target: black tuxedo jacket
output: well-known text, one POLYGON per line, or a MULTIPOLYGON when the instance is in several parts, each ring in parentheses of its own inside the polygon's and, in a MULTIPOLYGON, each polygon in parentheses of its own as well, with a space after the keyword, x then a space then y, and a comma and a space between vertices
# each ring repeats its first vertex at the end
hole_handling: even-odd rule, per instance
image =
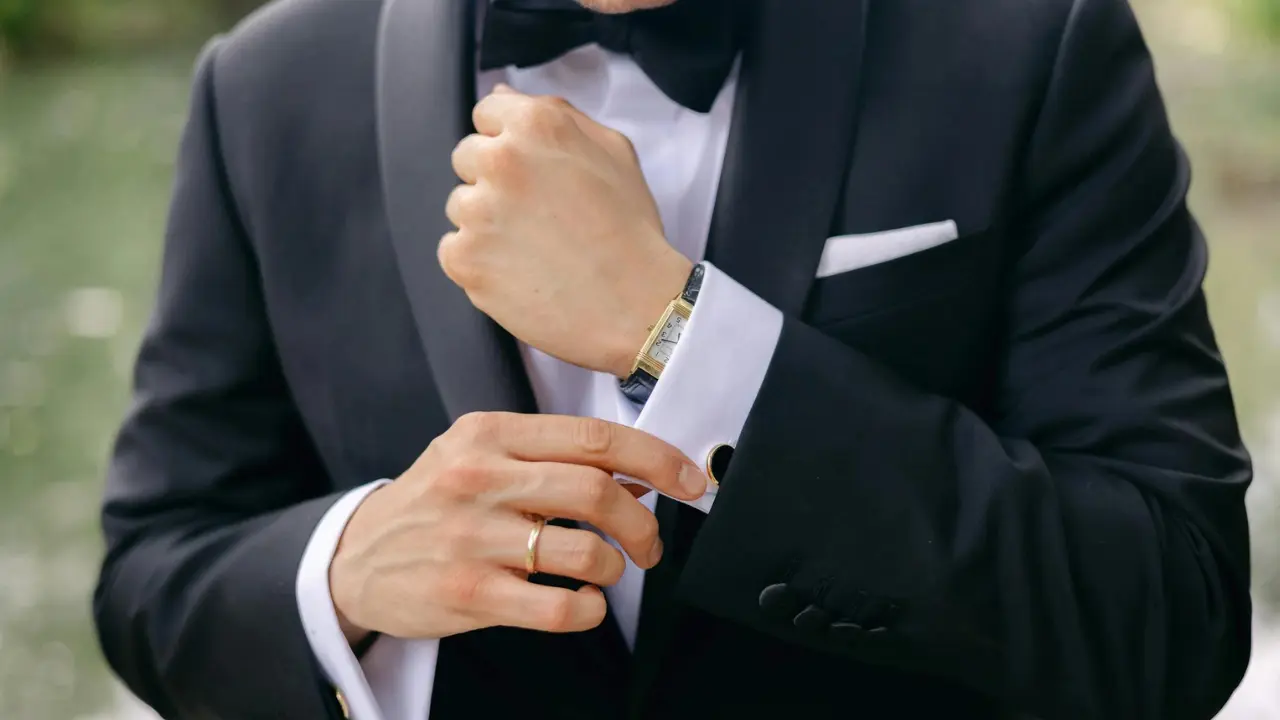
MULTIPOLYGON (((708 257, 787 316, 786 326, 714 509, 703 522, 667 503, 659 510, 671 553, 649 577, 636 656, 628 660, 610 629, 563 637, 496 628, 443 640, 431 720, 467 718, 943 717, 1210 718, 1240 679, 1250 651, 1249 558, 1244 496, 1251 474, 1201 291, 1206 245, 1184 202, 1189 166, 1170 132, 1140 31, 1124 0, 746 0, 753 18, 708 257), (930 251, 814 281, 826 237, 896 228, 955 218, 963 237, 930 251)), ((168 718, 320 718, 339 712, 301 630, 293 585, 304 546, 319 518, 346 489, 402 472, 435 436, 468 410, 535 411, 514 344, 443 276, 435 259, 455 142, 469 131, 475 55, 467 0, 291 0, 273 5, 209 48, 200 61, 178 168, 158 303, 137 362, 135 404, 118 437, 102 514, 108 550, 94 604, 105 655, 131 688, 168 718)))

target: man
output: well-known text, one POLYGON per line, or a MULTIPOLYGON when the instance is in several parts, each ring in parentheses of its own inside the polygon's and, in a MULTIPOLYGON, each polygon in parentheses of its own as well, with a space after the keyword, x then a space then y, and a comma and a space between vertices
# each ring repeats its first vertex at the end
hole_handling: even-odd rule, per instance
POLYGON ((1248 664, 1250 611, 1245 493, 1251 474, 1201 292, 1206 246, 1185 205, 1188 164, 1170 134, 1147 51, 1124 0, 787 0, 592 0, 596 14, 559 0, 290 0, 265 10, 203 54, 180 158, 159 301, 137 363, 137 400, 116 445, 104 511, 108 553, 94 605, 106 656, 131 688, 166 717, 407 719, 692 717, 1209 718, 1223 705, 1248 664))

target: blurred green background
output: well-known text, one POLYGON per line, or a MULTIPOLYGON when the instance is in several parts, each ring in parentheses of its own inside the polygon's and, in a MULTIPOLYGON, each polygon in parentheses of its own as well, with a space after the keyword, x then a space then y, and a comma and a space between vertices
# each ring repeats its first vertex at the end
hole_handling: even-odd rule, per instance
MULTIPOLYGON (((255 0, 0 0, 0 720, 125 720, 151 717, 118 688, 102 664, 89 622, 88 603, 100 550, 96 512, 111 434, 127 402, 130 365, 152 298, 176 141, 182 126, 191 61, 203 40, 258 4, 255 0)), ((1280 0, 1134 0, 1155 53, 1176 128, 1195 164, 1194 206, 1212 242, 1211 307, 1259 474, 1251 496, 1258 623, 1255 657, 1245 684, 1222 715, 1225 720, 1280 720, 1280 397, 1280 0)))

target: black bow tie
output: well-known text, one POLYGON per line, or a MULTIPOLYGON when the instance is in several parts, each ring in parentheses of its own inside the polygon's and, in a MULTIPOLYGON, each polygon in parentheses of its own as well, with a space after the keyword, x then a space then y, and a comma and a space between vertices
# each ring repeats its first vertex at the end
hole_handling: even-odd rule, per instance
POLYGON ((666 95, 687 108, 702 113, 709 111, 732 69, 739 47, 739 13, 734 10, 743 0, 680 0, 666 7, 617 15, 590 12, 572 0, 493 0, 486 9, 479 61, 482 70, 511 66, 527 67, 546 63, 578 47, 592 43, 614 52, 628 54, 666 95))

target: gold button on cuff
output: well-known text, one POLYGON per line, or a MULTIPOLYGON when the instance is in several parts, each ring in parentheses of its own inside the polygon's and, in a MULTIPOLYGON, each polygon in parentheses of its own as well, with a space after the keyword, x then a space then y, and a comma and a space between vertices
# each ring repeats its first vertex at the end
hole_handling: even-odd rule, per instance
POLYGON ((713 447, 706 457, 706 473, 713 485, 718 486, 727 473, 729 464, 734 451, 732 446, 722 443, 713 447))
POLYGON ((350 720, 351 715, 347 701, 343 693, 339 691, 335 691, 335 696, 339 704, 343 719, 344 718, 350 720))

